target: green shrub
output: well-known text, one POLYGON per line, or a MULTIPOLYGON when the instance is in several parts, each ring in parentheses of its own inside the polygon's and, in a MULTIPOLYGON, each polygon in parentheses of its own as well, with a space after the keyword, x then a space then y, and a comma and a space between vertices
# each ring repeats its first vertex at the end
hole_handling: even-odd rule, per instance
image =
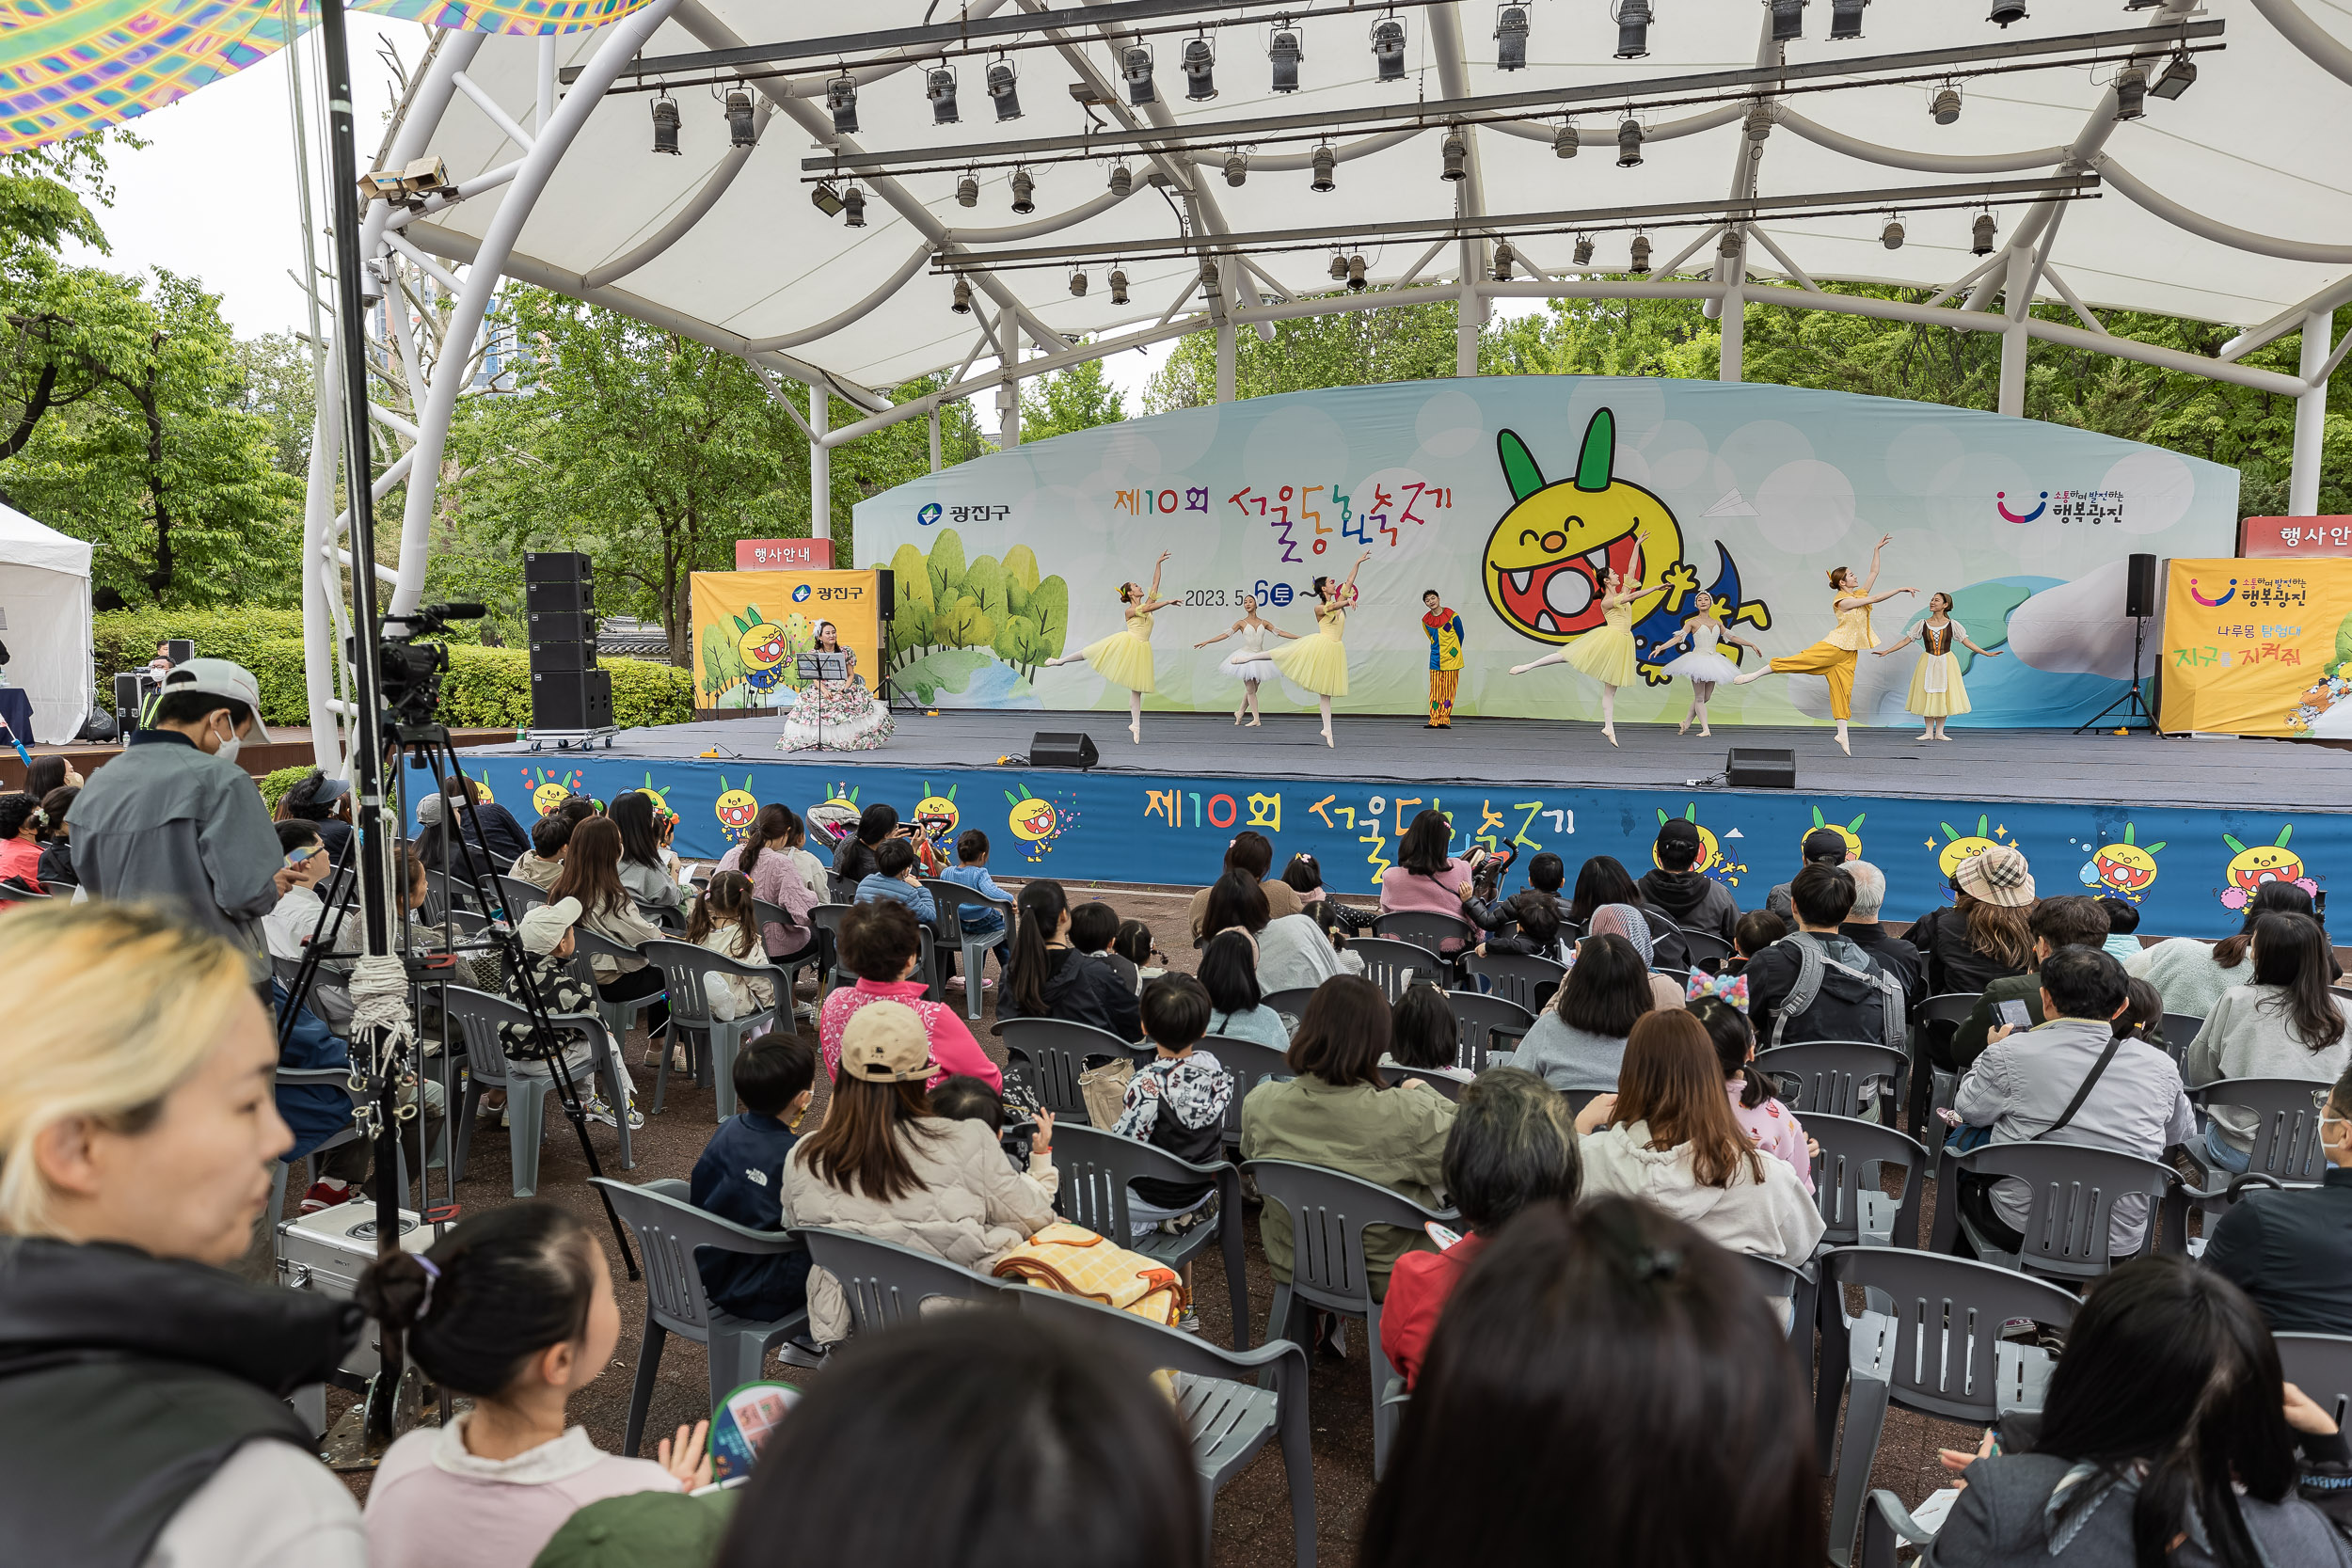
POLYGON ((309 776, 313 769, 307 765, 277 769, 262 777, 258 782, 263 800, 274 816, 284 796, 294 785, 309 776))

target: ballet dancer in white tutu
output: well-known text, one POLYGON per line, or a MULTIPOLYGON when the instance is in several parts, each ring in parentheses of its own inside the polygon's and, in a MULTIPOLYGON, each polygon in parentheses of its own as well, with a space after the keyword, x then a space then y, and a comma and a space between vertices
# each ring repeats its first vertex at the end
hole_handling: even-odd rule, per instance
POLYGON ((1260 618, 1256 597, 1245 594, 1241 601, 1244 614, 1226 632, 1196 643, 1197 650, 1232 638, 1239 638, 1239 648, 1221 662, 1220 670, 1244 683, 1244 698, 1233 718, 1237 726, 1247 721, 1248 727, 1260 727, 1259 697, 1261 683, 1277 679, 1280 672, 1266 656, 1269 638, 1295 640, 1295 636, 1260 618))
POLYGON ((1694 721, 1703 737, 1710 735, 1706 710, 1716 685, 1735 681, 1740 673, 1735 662, 1715 650, 1719 642, 1762 651, 1759 646, 1732 633, 1712 616, 1713 596, 1702 591, 1692 599, 1693 613, 1684 621, 1677 635, 1659 646, 1658 653, 1686 643, 1689 651, 1661 667, 1661 673, 1691 681, 1694 698, 1689 714, 1678 723, 1677 734, 1686 733, 1694 721))

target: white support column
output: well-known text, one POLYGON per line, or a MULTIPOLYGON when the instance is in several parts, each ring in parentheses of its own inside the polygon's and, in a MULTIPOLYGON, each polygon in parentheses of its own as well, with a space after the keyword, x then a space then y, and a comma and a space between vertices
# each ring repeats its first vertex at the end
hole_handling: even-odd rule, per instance
POLYGON ((1719 259, 1718 269, 1726 289, 1721 299, 1719 381, 1736 384, 1743 379, 1744 328, 1744 266, 1742 255, 1719 259))
POLYGON ((1477 375, 1479 333, 1486 318, 1485 300, 1478 288, 1478 261, 1482 248, 1476 242, 1466 240, 1461 245, 1461 271, 1457 309, 1455 374, 1459 379, 1477 375))
POLYGON ((2288 503, 2290 515, 2316 515, 2327 413, 2328 383, 2323 377, 2331 349, 2332 310, 2313 310, 2306 314, 2302 329, 2299 366, 2301 375, 2314 385, 2296 399, 2288 503))
POLYGON ((1010 450, 1020 445, 1021 430, 1019 366, 1021 352, 1021 326, 1015 311, 1009 309, 998 319, 1006 355, 1003 366, 1004 377, 999 386, 998 405, 1000 423, 998 443, 1000 450, 1010 450))
POLYGON ((536 40, 536 78, 534 133, 545 134, 557 103, 557 37, 553 34, 542 34, 536 40))
POLYGON ((828 390, 820 385, 810 385, 809 391, 811 538, 831 538, 830 459, 832 450, 820 439, 830 429, 830 399, 828 390))
POLYGON ((2030 340, 2028 329, 2031 280, 2034 270, 2034 254, 2030 245, 2013 243, 2008 253, 2004 290, 2009 309, 2002 334, 1998 386, 1997 412, 2014 417, 2024 416, 2027 357, 2030 340), (2025 298, 2025 308, 2019 308, 2020 299, 2025 298))
POLYGON ((1234 401, 1235 393, 1237 348, 1234 326, 1230 317, 1224 317, 1216 327, 1216 373, 1215 393, 1216 401, 1221 404, 1234 401))
POLYGON ((935 404, 930 411, 928 417, 928 447, 930 472, 936 473, 943 467, 942 451, 942 426, 940 410, 935 404))

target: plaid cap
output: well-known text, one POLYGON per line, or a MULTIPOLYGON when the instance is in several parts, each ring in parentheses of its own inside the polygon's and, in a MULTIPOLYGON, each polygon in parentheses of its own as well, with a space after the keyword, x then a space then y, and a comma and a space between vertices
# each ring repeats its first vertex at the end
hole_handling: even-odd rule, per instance
POLYGON ((1996 907, 2019 908, 2035 902, 2035 884, 2026 857, 2014 847, 1996 844, 1959 863, 1952 876, 1962 889, 1980 901, 1996 907))

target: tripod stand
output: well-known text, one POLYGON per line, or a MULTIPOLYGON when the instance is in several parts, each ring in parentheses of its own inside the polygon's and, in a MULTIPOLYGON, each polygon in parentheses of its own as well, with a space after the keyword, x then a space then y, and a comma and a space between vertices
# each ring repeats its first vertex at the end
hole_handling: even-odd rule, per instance
POLYGON ((2135 631, 2131 683, 2125 694, 2115 700, 2091 720, 2077 727, 2074 734, 2080 734, 2107 727, 2109 718, 2119 707, 2125 710, 2120 727, 2123 729, 2142 728, 2153 733, 2157 727, 2155 720, 2140 694, 2141 666, 2143 653, 2146 617, 2134 615, 2135 631))

